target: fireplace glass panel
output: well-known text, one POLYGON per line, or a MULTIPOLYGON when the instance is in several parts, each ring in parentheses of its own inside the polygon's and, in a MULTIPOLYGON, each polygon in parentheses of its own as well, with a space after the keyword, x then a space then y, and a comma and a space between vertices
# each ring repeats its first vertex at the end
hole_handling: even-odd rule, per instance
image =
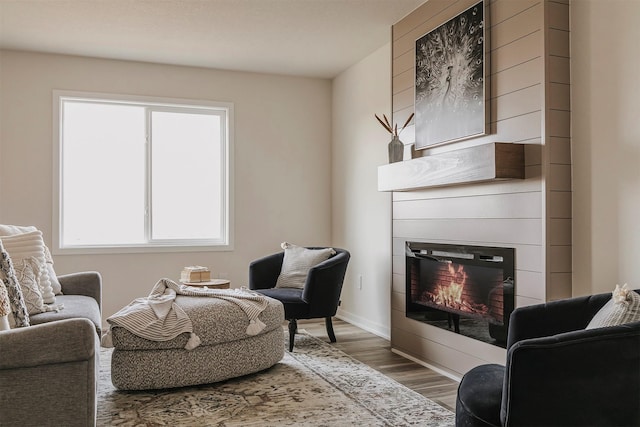
POLYGON ((514 249, 504 248, 434 244, 418 242, 407 242, 406 271, 406 317, 505 348, 509 316, 514 308, 514 249))

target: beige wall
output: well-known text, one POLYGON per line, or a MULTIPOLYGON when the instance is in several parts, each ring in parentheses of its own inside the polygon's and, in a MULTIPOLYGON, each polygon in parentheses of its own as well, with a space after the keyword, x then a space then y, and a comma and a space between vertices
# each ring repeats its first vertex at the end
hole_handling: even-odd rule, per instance
POLYGON ((375 120, 374 113, 389 115, 391 106, 390 43, 376 51, 335 78, 333 84, 332 204, 332 241, 334 245, 348 248, 352 255, 342 293, 342 305, 338 313, 340 317, 382 336, 389 337, 391 257, 391 195, 377 192, 377 166, 388 162, 387 145, 391 137, 375 120), (358 287, 362 276, 362 288, 358 287))
POLYGON ((283 240, 306 245, 329 245, 331 237, 331 80, 311 79, 173 66, 10 51, 0 51, 0 116, 2 123, 0 138, 0 223, 35 225, 43 230, 47 243, 52 242, 52 90, 58 89, 228 101, 235 103, 235 250, 228 252, 161 253, 95 255, 59 255, 54 257, 56 272, 63 273, 84 270, 100 270, 104 279, 104 297, 103 318, 111 314, 134 298, 146 295, 158 278, 165 277, 176 278, 184 265, 199 264, 209 266, 215 275, 226 272, 235 287, 247 284, 249 262, 258 257, 280 250, 279 245, 283 240))
POLYGON ((638 54, 640 3, 636 0, 571 0, 572 95, 573 209, 574 213, 573 234, 573 293, 579 295, 611 291, 616 283, 628 283, 633 288, 640 287, 640 225, 640 121, 637 114, 640 109, 640 81, 638 77, 640 58, 638 54))

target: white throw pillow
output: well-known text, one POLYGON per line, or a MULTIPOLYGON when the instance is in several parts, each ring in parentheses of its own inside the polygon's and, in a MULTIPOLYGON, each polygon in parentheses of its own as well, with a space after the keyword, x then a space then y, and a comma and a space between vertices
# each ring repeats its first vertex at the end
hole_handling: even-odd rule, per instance
POLYGON ((9 316, 7 315, 0 317, 0 331, 12 329, 11 328, 9 321, 9 316))
POLYGON ((276 288, 296 288, 300 289, 304 288, 308 272, 311 268, 328 259, 336 253, 333 248, 309 249, 285 242, 280 245, 284 250, 284 257, 281 271, 276 284, 276 288))
MULTIPOLYGON (((47 272, 55 295, 62 294, 61 287, 56 274, 53 268, 53 260, 49 250, 45 243, 44 247, 45 251, 45 260, 47 264, 47 272)), ((0 238, 4 236, 10 236, 18 234, 22 234, 39 230, 34 226, 21 226, 0 224, 0 238)), ((49 298, 45 298, 45 302, 51 299, 49 298)))
POLYGON ((632 290, 628 290, 626 283, 622 288, 617 285, 612 294, 612 299, 607 302, 596 314, 587 326, 586 329, 598 328, 619 325, 633 322, 640 321, 640 294, 632 290))
POLYGON ((10 225, 0 224, 0 237, 26 233, 39 230, 34 226, 22 226, 10 225))
POLYGON ((38 282, 38 278, 41 274, 41 266, 38 260, 33 257, 24 258, 15 260, 12 257, 15 274, 21 289, 28 314, 32 315, 48 311, 43 299, 38 282))
POLYGON ((52 288, 55 295, 62 295, 62 288, 60 283, 54 270, 53 265, 54 263, 50 252, 47 246, 44 244, 45 256, 45 260, 48 273, 52 288))
MULTIPOLYGON (((18 276, 18 268, 21 268, 21 272, 28 275, 25 269, 29 269, 28 264, 33 262, 21 262, 24 260, 33 259, 35 263, 31 268, 36 275, 36 282, 40 289, 41 296, 45 304, 51 304, 55 303, 55 296, 49 276, 49 271, 46 263, 45 252, 45 247, 41 231, 36 230, 29 232, 0 237, 14 264, 18 276)), ((22 281, 18 278, 22 287, 22 281)))

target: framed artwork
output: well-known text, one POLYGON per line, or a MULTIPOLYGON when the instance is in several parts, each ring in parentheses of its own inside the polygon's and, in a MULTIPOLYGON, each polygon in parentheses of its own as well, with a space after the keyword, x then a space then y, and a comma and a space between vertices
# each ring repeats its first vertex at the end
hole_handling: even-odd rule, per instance
POLYGON ((488 111, 486 104, 488 59, 486 52, 488 44, 484 1, 481 1, 423 36, 416 40, 415 79, 415 140, 416 150, 483 135, 487 133, 488 111))

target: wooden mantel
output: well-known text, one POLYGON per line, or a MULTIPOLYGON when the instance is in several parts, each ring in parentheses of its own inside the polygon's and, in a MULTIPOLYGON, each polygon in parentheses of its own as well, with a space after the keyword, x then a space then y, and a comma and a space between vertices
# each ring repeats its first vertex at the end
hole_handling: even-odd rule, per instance
POLYGON ((490 143, 477 146, 450 151, 380 166, 378 168, 378 191, 407 191, 430 187, 503 179, 524 179, 524 145, 508 143, 490 143))

